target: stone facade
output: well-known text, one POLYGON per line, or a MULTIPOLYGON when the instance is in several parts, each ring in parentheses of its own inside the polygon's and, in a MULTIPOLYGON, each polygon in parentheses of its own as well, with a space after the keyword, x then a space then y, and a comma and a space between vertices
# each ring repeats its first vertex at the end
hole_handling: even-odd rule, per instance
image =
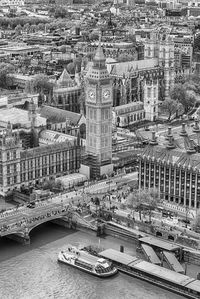
POLYGON ((82 87, 76 83, 74 79, 73 81, 65 68, 59 79, 57 80, 55 88, 53 90, 53 98, 51 104, 53 106, 61 109, 68 110, 73 112, 80 113, 81 108, 80 101, 81 94, 82 90, 82 87))
POLYGON ((200 131, 199 126, 194 127, 193 132, 191 135, 194 140, 191 140, 191 138, 186 131, 184 124, 182 130, 180 133, 181 137, 177 136, 175 141, 170 128, 166 137, 167 141, 163 145, 158 145, 154 131, 152 139, 149 144, 139 156, 139 188, 156 188, 160 191, 160 197, 170 202, 196 211, 196 209, 200 208, 200 156, 198 142, 198 135, 200 131))
POLYGON ((106 60, 101 47, 99 43, 99 45, 94 58, 92 67, 89 70, 86 76, 85 92, 86 96, 86 152, 91 158, 91 160, 94 159, 94 164, 90 162, 91 171, 93 169, 93 174, 97 176, 110 171, 109 165, 111 165, 112 157, 112 96, 113 98, 112 89, 112 81, 108 72, 105 64, 105 60, 106 60))
POLYGON ((6 132, 2 133, 0 137, 0 193, 3 197, 9 191, 16 189, 20 189, 20 187, 34 185, 45 180, 47 178, 78 171, 80 166, 81 154, 81 146, 79 140, 76 140, 72 142, 67 141, 49 145, 38 147, 23 149, 21 141, 18 134, 12 131, 11 125, 8 125, 6 132))

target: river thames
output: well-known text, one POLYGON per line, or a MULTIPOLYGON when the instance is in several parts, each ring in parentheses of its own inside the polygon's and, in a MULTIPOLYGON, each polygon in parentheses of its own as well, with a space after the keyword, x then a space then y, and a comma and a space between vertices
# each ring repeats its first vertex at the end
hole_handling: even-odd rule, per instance
MULTIPOLYGON (((77 246, 82 245, 95 244, 99 245, 99 239, 93 234, 88 234, 84 232, 71 231, 50 223, 37 227, 31 234, 31 246, 23 246, 15 242, 4 238, 0 240, 0 299, 57 299, 61 298, 68 299, 127 299, 133 298, 142 299, 179 299, 184 297, 174 294, 142 281, 120 273, 114 277, 107 279, 101 279, 62 264, 57 263, 57 256, 59 251, 65 248, 67 244, 75 245, 77 246)), ((119 250, 120 245, 124 245, 125 252, 129 254, 135 255, 135 244, 131 245, 125 241, 109 237, 100 240, 100 246, 106 248, 113 248, 119 250)))

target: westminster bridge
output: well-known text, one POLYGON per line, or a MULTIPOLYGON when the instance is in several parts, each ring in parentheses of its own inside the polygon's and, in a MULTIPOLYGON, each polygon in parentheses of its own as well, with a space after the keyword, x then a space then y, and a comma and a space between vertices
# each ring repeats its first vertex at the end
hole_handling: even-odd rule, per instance
POLYGON ((95 183, 84 188, 84 192, 80 190, 50 196, 46 201, 36 202, 34 208, 31 208, 26 205, 8 210, 0 213, 0 237, 6 237, 15 240, 24 244, 30 244, 30 232, 39 225, 49 221, 68 228, 76 227, 77 225, 97 231, 97 227, 92 218, 88 215, 81 214, 77 212, 77 207, 79 203, 89 200, 90 202, 90 197, 103 192, 105 193, 113 189, 117 189, 117 183, 123 181, 130 182, 136 180, 138 173, 132 173, 130 174, 124 174, 116 176, 112 180, 108 179, 104 181, 95 183))
POLYGON ((86 220, 76 211, 76 207, 70 204, 56 203, 46 202, 42 202, 33 208, 30 208, 26 206, 23 206, 17 209, 14 209, 8 212, 0 213, 0 237, 6 237, 17 241, 23 244, 30 244, 30 232, 36 227, 46 222, 50 221, 59 225, 69 228, 76 228, 77 224, 91 229, 96 230, 96 227, 86 220))

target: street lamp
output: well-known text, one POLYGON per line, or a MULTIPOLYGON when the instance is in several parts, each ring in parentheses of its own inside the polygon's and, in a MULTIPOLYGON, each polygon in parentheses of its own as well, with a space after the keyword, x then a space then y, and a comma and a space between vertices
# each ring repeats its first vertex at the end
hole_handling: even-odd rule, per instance
POLYGON ((188 219, 189 207, 186 206, 185 208, 186 214, 186 223, 185 227, 187 228, 188 219))

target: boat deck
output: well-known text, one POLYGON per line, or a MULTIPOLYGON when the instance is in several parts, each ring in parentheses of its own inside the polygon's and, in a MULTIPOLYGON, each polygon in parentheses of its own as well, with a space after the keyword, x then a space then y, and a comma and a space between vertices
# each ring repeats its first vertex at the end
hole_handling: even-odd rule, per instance
POLYGON ((100 257, 93 256, 89 254, 86 252, 82 251, 78 251, 79 253, 79 255, 76 255, 76 253, 70 252, 66 251, 68 252, 64 252, 65 254, 70 255, 74 257, 76 257, 80 260, 87 262, 91 264, 96 264, 96 263, 99 258, 100 257))

